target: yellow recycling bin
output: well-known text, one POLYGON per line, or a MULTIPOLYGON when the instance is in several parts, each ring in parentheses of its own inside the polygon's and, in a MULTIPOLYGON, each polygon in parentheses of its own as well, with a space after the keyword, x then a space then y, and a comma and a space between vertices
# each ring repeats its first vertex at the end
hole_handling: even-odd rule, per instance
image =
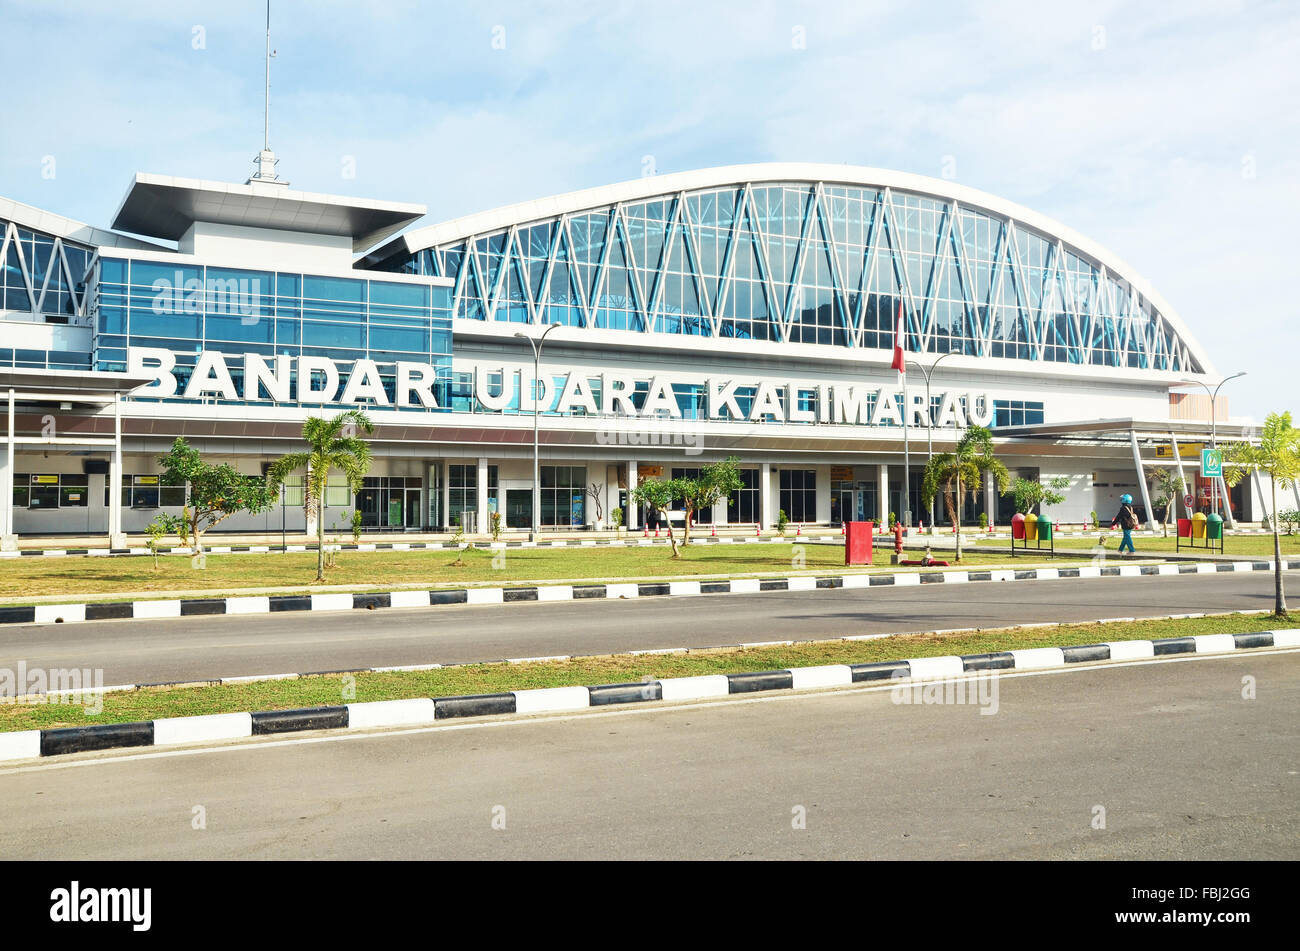
POLYGON ((1038 525, 1039 517, 1031 513, 1025 516, 1025 536, 1027 541, 1037 541, 1038 537, 1038 525))
POLYGON ((1206 536, 1207 518, 1204 514, 1198 512, 1192 516, 1191 525, 1192 538, 1197 539, 1204 539, 1206 536))

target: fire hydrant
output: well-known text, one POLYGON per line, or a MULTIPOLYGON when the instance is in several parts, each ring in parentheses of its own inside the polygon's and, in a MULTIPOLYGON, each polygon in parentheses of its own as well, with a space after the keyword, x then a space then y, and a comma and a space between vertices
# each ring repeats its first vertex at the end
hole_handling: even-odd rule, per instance
POLYGON ((903 551, 903 542, 904 530, 901 521, 896 521, 893 530, 894 538, 895 554, 901 555, 903 551))

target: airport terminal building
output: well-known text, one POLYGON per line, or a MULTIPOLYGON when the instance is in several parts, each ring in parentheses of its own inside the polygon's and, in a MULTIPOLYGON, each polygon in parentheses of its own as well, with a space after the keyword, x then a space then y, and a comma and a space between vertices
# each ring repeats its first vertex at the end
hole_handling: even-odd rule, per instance
MULTIPOLYGON (((1219 382, 1210 358, 1172 308, 1133 269, 1081 235, 1028 209, 954 183, 903 173, 837 165, 757 164, 662 175, 518 204, 428 225, 422 205, 306 193, 263 173, 240 185, 137 174, 107 231, 0 198, 0 397, 7 399, 1 532, 8 548, 25 536, 139 532, 160 511, 180 511, 186 486, 163 484, 157 460, 177 436, 250 474, 299 445, 304 418, 359 407, 374 420, 374 463, 361 494, 331 485, 324 517, 331 527, 359 508, 368 531, 438 531, 464 517, 471 531, 486 531, 495 510, 508 531, 527 530, 533 518, 533 411, 538 407, 542 527, 577 531, 609 524, 612 508, 623 507, 629 528, 643 524, 626 490, 642 479, 688 474, 712 460, 739 457, 744 488, 699 517, 704 525, 768 529, 783 510, 791 523, 825 525, 910 511, 928 524, 918 493, 928 450, 948 451, 966 425, 988 425, 1013 475, 1069 478, 1065 502, 1046 512, 1059 521, 1108 520, 1127 491, 1150 513, 1146 484, 1157 466, 1181 467, 1197 508, 1206 509, 1211 484, 1199 478, 1199 449, 1210 440, 1210 401, 1185 389, 1189 381, 1219 382), (909 368, 905 390, 891 364, 899 307, 909 368), (529 339, 546 335, 536 366, 529 339)), ((274 512, 228 519, 223 531, 303 531, 302 488, 291 484, 274 512)), ((963 522, 1008 523, 1013 506, 986 484, 964 501, 963 522)), ((1232 513, 1240 522, 1264 518, 1262 486, 1249 481, 1231 490, 1232 513)), ((1218 399, 1218 438, 1250 435, 1218 399)))

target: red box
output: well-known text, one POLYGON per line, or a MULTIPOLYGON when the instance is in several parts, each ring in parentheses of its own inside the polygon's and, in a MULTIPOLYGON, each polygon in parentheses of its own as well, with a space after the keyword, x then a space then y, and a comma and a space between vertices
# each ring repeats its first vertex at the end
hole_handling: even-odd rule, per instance
POLYGON ((874 523, 870 521, 850 521, 845 524, 845 565, 868 565, 872 564, 874 523))

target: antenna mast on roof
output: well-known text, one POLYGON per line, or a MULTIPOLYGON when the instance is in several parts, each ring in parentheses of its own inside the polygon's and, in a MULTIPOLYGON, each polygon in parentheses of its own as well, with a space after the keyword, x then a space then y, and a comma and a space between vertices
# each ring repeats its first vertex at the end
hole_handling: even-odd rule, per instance
POLYGON ((288 185, 288 182, 278 178, 275 172, 275 167, 278 161, 270 147, 269 138, 270 79, 271 61, 276 55, 276 51, 272 49, 271 42, 270 14, 271 0, 267 0, 266 7, 265 95, 264 106, 264 143, 263 148, 255 160, 257 170, 249 180, 248 184, 258 183, 284 185, 288 185))

